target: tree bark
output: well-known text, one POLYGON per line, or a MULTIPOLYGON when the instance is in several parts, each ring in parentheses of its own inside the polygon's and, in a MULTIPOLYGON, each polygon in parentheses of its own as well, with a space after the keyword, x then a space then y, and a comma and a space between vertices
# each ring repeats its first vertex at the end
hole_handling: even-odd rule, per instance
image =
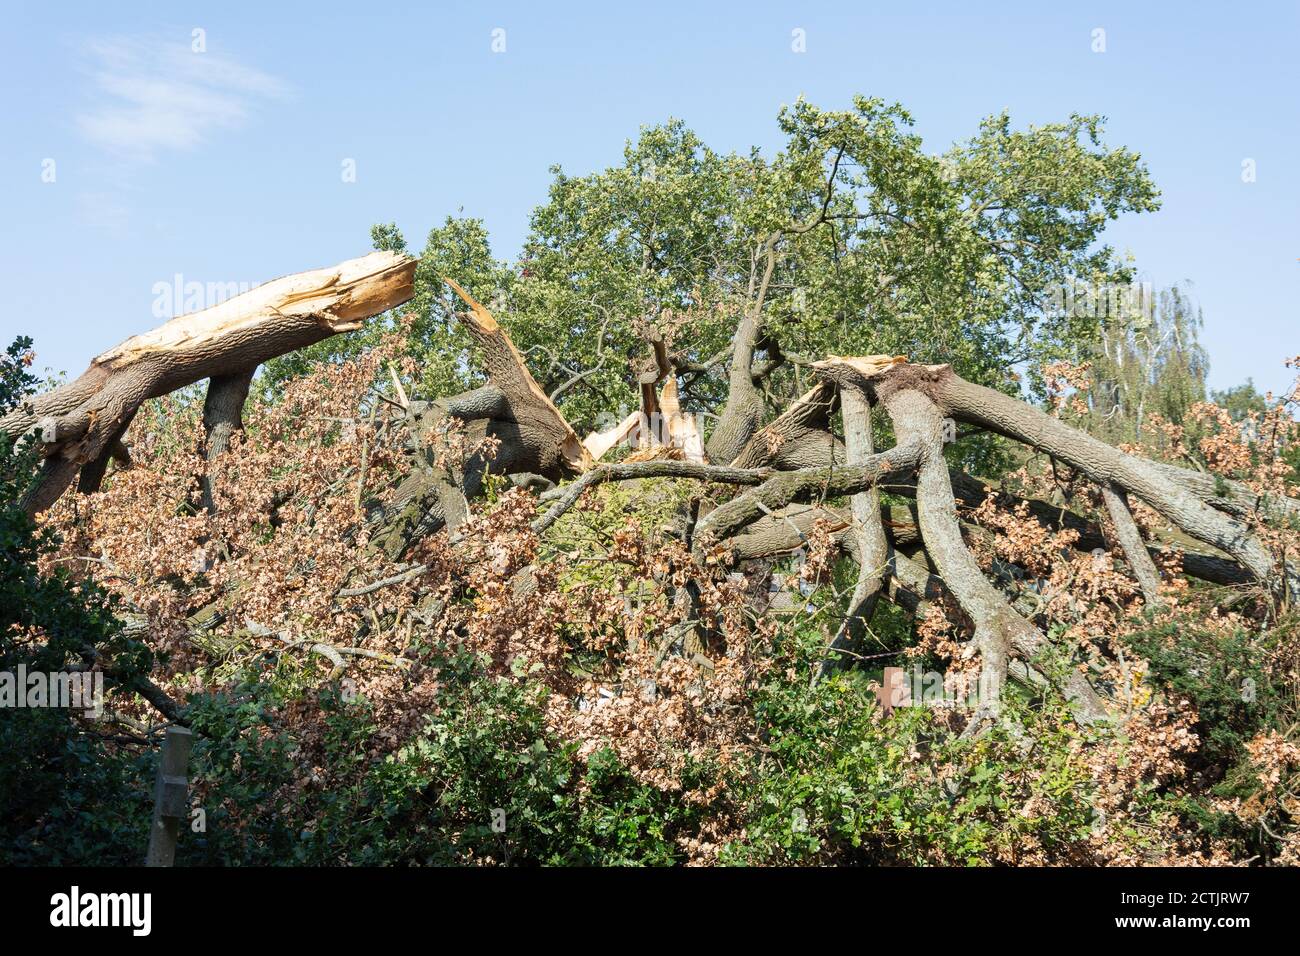
POLYGON ((217 376, 210 379, 203 412, 203 422, 206 434, 205 449, 206 468, 202 480, 203 507, 210 513, 215 513, 215 462, 228 450, 233 434, 243 428, 242 413, 255 369, 250 369, 229 375, 217 376))
POLYGON ((781 235, 779 229, 768 236, 754 256, 746 309, 734 335, 731 362, 729 368, 727 401, 706 447, 708 459, 714 462, 733 462, 760 427, 765 410, 763 398, 754 381, 753 360, 763 322, 763 309, 775 267, 781 235))
POLYGON ((985 576, 963 541, 946 462, 943 457, 943 428, 941 412, 927 396, 913 389, 892 391, 884 400, 900 441, 918 442, 922 448, 916 489, 921 534, 928 552, 945 584, 974 624, 974 643, 981 656, 981 700, 996 705, 1006 678, 1010 654, 1017 641, 1023 645, 1039 638, 1038 630, 1014 612, 985 576))
POLYGON ((83 494, 92 494, 98 491, 105 476, 109 462, 116 459, 122 467, 129 467, 131 460, 129 452, 123 440, 126 432, 134 416, 130 416, 120 425, 115 435, 95 459, 82 467, 78 482, 78 491, 83 494))
MULTIPOLYGON (((1235 557, 1263 587, 1280 594, 1285 578, 1270 554, 1242 521, 1216 510, 1169 477, 1167 470, 1121 451, 1007 395, 960 379, 948 366, 907 366, 882 375, 876 385, 878 391, 910 386, 922 388, 948 414, 961 421, 976 424, 1026 444, 1060 460, 1102 486, 1115 485, 1142 499, 1188 534, 1235 557)), ((1286 569, 1290 589, 1300 589, 1300 581, 1292 569, 1286 569)))
POLYGON ((702 519, 697 527, 697 541, 708 536, 719 542, 724 541, 759 519, 796 501, 855 494, 877 485, 885 485, 908 478, 921 460, 922 448, 918 443, 912 442, 869 456, 860 467, 822 468, 778 473, 758 487, 719 506, 702 519))
MULTIPOLYGON (((840 651, 858 652, 888 572, 889 547, 881 520, 879 491, 873 486, 851 496, 850 505, 858 557, 858 574, 844 620, 830 644, 827 664, 843 659, 840 651)), ((862 388, 855 384, 844 384, 840 389, 847 454, 847 468, 862 467, 874 453, 870 405, 862 388)))
POLYGON ((1115 530, 1117 541, 1142 592, 1146 605, 1153 606, 1160 604, 1160 579, 1159 572, 1147 549, 1129 509, 1126 496, 1123 489, 1110 486, 1102 486, 1101 493, 1107 511, 1115 530))
POLYGON ((432 403, 412 403, 408 411, 420 458, 414 471, 400 484, 384 507, 372 508, 372 546, 397 559, 412 543, 450 524, 457 525, 468 518, 468 500, 480 495, 486 474, 529 473, 552 481, 583 474, 592 468, 596 460, 534 378, 512 340, 489 311, 450 278, 445 280, 470 308, 457 316, 477 343, 479 357, 489 376, 488 386, 432 403), (487 437, 499 440, 493 456, 477 450, 451 476, 433 464, 430 438, 453 417, 467 423, 468 442, 475 446, 487 437))
POLYGON ((839 396, 832 382, 823 379, 793 403, 790 408, 754 434, 730 463, 737 467, 757 467, 770 466, 783 469, 792 469, 833 464, 847 460, 844 445, 830 432, 830 417, 838 406, 839 396))
POLYGON ((592 466, 593 459, 567 421, 534 379, 510 337, 500 326, 490 312, 451 279, 446 279, 449 284, 470 308, 459 317, 479 346, 479 354, 488 374, 490 384, 505 394, 510 408, 510 420, 518 426, 512 438, 522 445, 520 458, 536 462, 536 467, 522 469, 541 474, 579 474, 592 466))

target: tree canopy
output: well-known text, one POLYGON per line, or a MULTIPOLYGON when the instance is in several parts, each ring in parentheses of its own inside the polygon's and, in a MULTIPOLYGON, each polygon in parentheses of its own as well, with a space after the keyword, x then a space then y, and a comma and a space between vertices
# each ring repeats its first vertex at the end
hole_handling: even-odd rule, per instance
MULTIPOLYGON (((441 277, 452 275, 477 298, 492 305, 570 420, 589 428, 621 406, 651 339, 664 339, 677 369, 690 374, 682 393, 716 410, 727 390, 725 359, 739 316, 752 310, 759 319, 757 355, 768 363, 763 385, 774 407, 782 406, 801 386, 807 361, 829 351, 907 353, 952 366, 973 381, 1013 391, 1018 367, 1033 376, 1044 361, 1080 357, 1081 344, 1099 340, 1102 324, 1095 316, 1059 314, 1050 307, 1053 289, 1071 283, 1124 284, 1133 272, 1101 238, 1106 224, 1121 215, 1158 209, 1158 193, 1137 153, 1105 144, 1102 117, 1074 115, 1059 123, 1017 130, 1006 113, 983 120, 974 136, 940 153, 926 153, 906 109, 859 95, 848 110, 824 110, 802 100, 782 109, 777 120, 786 143, 778 153, 718 153, 677 119, 644 130, 625 146, 622 165, 576 177, 556 166, 546 200, 531 214, 529 234, 516 263, 496 261, 482 220, 454 216, 428 234, 417 271, 410 350, 434 393, 476 382, 469 342, 453 321, 454 299, 441 277)), ((375 248, 405 251, 406 241, 392 222, 372 231, 375 248)), ((273 376, 301 370, 312 350, 278 361, 273 376)), ((338 354, 340 343, 323 343, 315 354, 338 354)), ((355 336, 341 347, 360 348, 355 336)))

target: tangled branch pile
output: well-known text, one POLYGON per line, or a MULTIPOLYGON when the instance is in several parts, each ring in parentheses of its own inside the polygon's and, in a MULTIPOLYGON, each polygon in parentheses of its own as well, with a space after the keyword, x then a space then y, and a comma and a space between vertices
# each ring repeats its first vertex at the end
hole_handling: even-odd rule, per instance
MULTIPOLYGON (((787 861, 1082 863, 1300 861, 1295 787, 1300 751, 1284 730, 1295 714, 1298 646, 1289 610, 1300 589, 1287 450, 1296 428, 1284 404, 1246 430, 1215 407, 1196 406, 1200 451, 1214 471, 1189 470, 1092 437, 1062 395, 1046 410, 903 356, 831 356, 805 363, 809 387, 775 416, 764 412, 760 309, 745 311, 718 365, 730 386, 710 430, 678 397, 684 357, 661 338, 648 338, 637 410, 610 429, 579 438, 492 312, 454 284, 487 384, 455 395, 412 399, 405 386, 420 374, 404 349, 407 321, 349 360, 319 365, 275 394, 244 403, 258 363, 342 331, 411 297, 414 260, 382 253, 288 279, 138 337, 96 359, 81 379, 21 403, 0 425, 11 438, 34 431, 45 465, 24 506, 60 537, 39 567, 115 595, 125 634, 150 652, 145 672, 117 682, 110 710, 118 754, 149 741, 161 717, 200 731, 199 799, 210 829, 189 848, 193 860, 658 862, 787 861), (992 434, 1017 444, 1019 466, 990 483, 949 464, 956 444, 992 434), (938 700, 891 701, 878 687, 885 663, 939 673, 938 700), (208 378, 206 402, 175 390, 208 378)), ((124 674, 126 661, 86 647, 83 665, 124 674)), ((33 623, 14 639, 31 647, 51 638, 33 623)), ((23 820, 28 841, 49 823, 34 809, 23 820)), ((758 302, 772 261, 754 258, 758 302)), ((1180 443, 1192 422, 1165 431, 1180 443)))

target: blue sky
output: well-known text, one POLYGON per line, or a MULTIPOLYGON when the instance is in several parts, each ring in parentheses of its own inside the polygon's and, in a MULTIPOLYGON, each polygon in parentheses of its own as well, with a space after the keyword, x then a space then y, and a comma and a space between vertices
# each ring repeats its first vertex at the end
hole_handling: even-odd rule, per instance
POLYGON ((1164 196, 1161 212, 1116 222, 1107 235, 1158 286, 1189 279, 1205 313, 1212 386, 1222 388, 1253 376, 1259 386, 1280 390, 1292 380, 1281 360, 1300 353, 1300 106, 1300 4, 1010 3, 715 3, 255 3, 173 3, 25 3, 8 12, 0 39, 0 96, 4 101, 0 180, 4 229, 0 236, 0 339, 23 332, 36 338, 39 365, 79 373, 94 354, 153 324, 154 286, 180 273, 188 281, 253 283, 364 253, 371 223, 395 220, 418 249, 428 229, 459 209, 487 221, 498 257, 514 256, 555 162, 578 174, 613 164, 638 127, 678 115, 718 150, 777 146, 776 111, 801 93, 820 106, 843 108, 857 92, 903 102, 933 151, 973 134, 981 117, 1008 107, 1017 125, 1062 119, 1074 111, 1106 114, 1109 140, 1141 152, 1164 196), (806 53, 790 49, 795 28, 806 32, 806 53), (505 53, 491 50, 495 29, 505 30, 505 53), (204 31, 205 53, 191 52, 195 28, 204 31), (1096 28, 1105 29, 1105 53, 1092 52, 1096 28), (1256 181, 1241 181, 1246 159, 1255 160, 1256 181), (356 182, 342 181, 347 159, 355 161, 356 182))

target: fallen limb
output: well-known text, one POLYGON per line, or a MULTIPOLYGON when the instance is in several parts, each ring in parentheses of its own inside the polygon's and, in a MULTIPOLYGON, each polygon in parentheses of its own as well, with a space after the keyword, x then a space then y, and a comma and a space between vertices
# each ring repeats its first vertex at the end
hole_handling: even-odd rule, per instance
MULTIPOLYGON (((881 517, 879 491, 873 486, 853 495, 850 502, 859 571, 844 619, 828 648, 828 656, 821 670, 837 661, 839 651, 857 651, 873 613, 887 573, 889 548, 881 517)), ((847 467, 861 467, 874 453, 870 407, 864 386, 855 373, 832 361, 817 366, 828 379, 837 381, 843 413, 847 467)))
POLYGON ((1211 474, 1195 471, 1165 463, 1154 463, 1171 480, 1190 491, 1203 501, 1215 508, 1241 518, 1250 517, 1300 519, 1300 500, 1290 497, 1256 492, 1243 483, 1211 474))
POLYGON ((1160 603, 1160 579, 1159 572, 1149 553, 1131 514, 1124 491, 1112 486, 1102 486, 1101 494, 1116 535, 1117 541, 1142 592, 1147 605, 1154 606, 1160 603))
POLYGON ((702 519, 697 528, 697 537, 712 536, 715 541, 724 541, 764 515, 769 514, 794 502, 853 494, 877 485, 906 480, 920 463, 922 452, 920 443, 913 442, 869 456, 859 468, 825 467, 778 473, 756 488, 721 505, 702 519))
POLYGON ((554 501, 548 511, 531 523, 532 530, 539 534, 547 530, 575 503, 587 489, 609 481, 622 481, 649 478, 684 478, 744 485, 758 485, 772 476, 770 469, 745 469, 666 459, 631 463, 599 465, 569 484, 541 495, 541 502, 554 501))
POLYGON ((371 506, 372 546, 394 559, 403 554, 410 545, 448 525, 457 526, 468 518, 468 501, 480 496, 486 475, 527 472, 551 481, 584 473, 596 462, 558 409, 534 379, 514 343, 492 314, 450 278, 445 280, 470 308, 457 316, 476 342, 479 357, 489 377, 488 386, 432 403, 409 403, 408 415, 418 464, 381 506, 371 506), (452 475, 435 461, 435 447, 453 419, 463 422, 468 443, 474 450, 452 475))
POLYGON ((340 333, 360 328, 367 318, 406 302, 412 296, 415 260, 389 252, 378 252, 334 266, 280 278, 206 310, 175 318, 152 331, 129 339, 92 360, 88 370, 73 382, 35 398, 0 419, 0 432, 12 438, 36 426, 41 433, 45 460, 40 481, 23 505, 30 515, 42 511, 55 502, 80 469, 99 460, 143 402, 206 378, 245 375, 262 362, 340 333))
POLYGON ((1116 486, 1141 499, 1189 535, 1233 556, 1262 585, 1280 595, 1284 588, 1300 592, 1300 575, 1293 568, 1279 569, 1272 556, 1243 522, 1208 505, 1157 464, 1126 454, 1100 440, 1005 394, 961 379, 947 366, 905 366, 881 374, 874 384, 879 393, 906 387, 923 390, 946 414, 1022 442, 1069 465, 1100 486, 1116 486))

